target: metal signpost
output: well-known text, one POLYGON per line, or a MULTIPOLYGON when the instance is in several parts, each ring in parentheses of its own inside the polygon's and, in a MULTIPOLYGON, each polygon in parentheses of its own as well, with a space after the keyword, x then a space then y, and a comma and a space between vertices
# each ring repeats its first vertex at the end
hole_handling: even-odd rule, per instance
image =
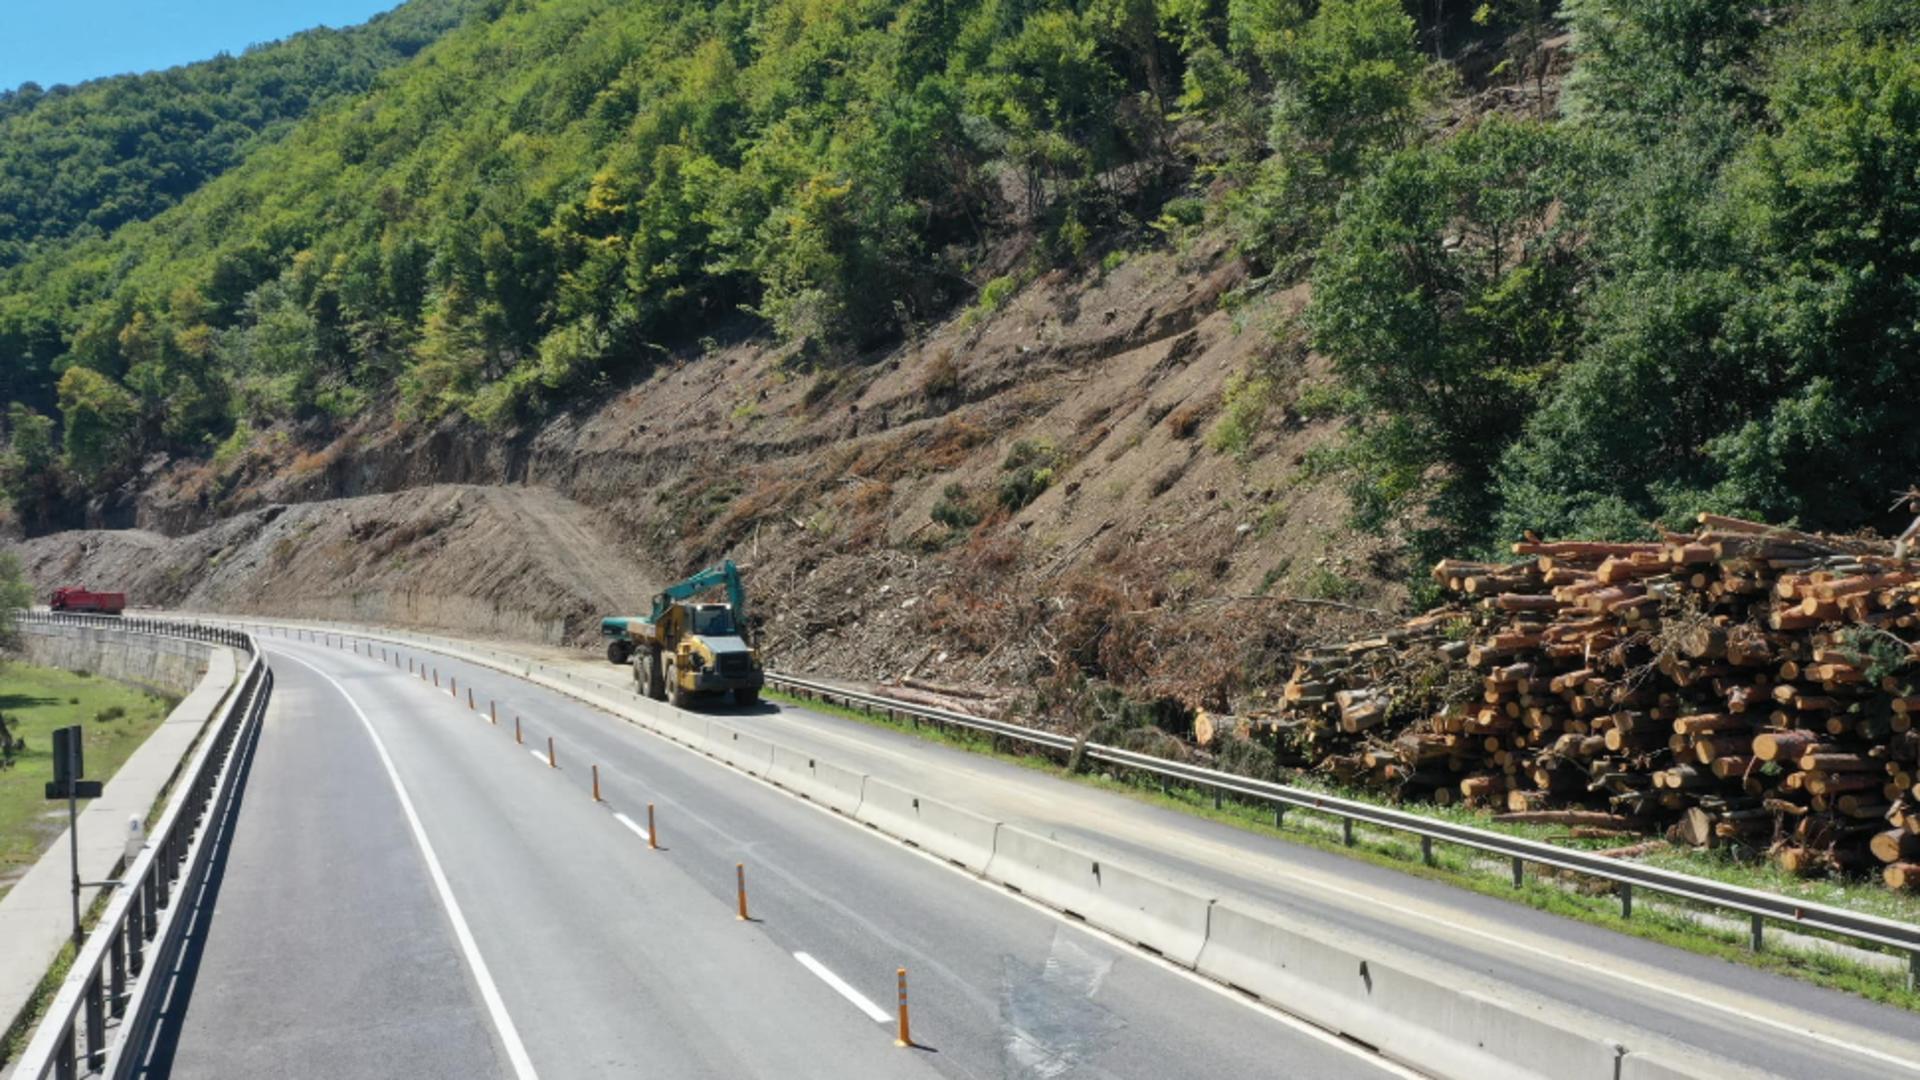
POLYGON ((98 798, 102 792, 101 781, 82 779, 84 773, 82 728, 76 725, 55 730, 53 736, 54 779, 46 784, 46 799, 51 800, 64 798, 68 801, 70 846, 73 937, 77 947, 83 942, 80 896, 82 885, 78 867, 77 802, 81 799, 98 798))

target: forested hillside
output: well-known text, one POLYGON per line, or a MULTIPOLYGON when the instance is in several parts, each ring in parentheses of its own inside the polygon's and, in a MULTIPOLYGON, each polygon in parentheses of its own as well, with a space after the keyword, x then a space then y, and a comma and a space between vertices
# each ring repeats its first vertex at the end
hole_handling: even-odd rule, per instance
MULTIPOLYGON (((1304 466, 1348 477, 1361 524, 1411 523, 1414 546, 1462 549, 1520 530, 1625 536, 1661 516, 1709 508, 1833 528, 1874 523, 1920 472, 1920 449, 1899 418, 1920 390, 1920 9, 1908 1, 1514 0, 1469 9, 1394 0, 720 0, 704 3, 514 0, 455 29, 346 105, 321 111, 155 216, 40 250, 0 275, 0 350, 13 402, 5 483, 23 511, 126 481, 151 453, 233 453, 266 426, 298 422, 310 438, 377 408, 408 424, 456 413, 502 428, 550 414, 669 355, 693 356, 720 340, 761 333, 786 342, 793 373, 857 366, 963 308, 986 313, 1051 269, 1096 266, 1124 249, 1225 237, 1253 273, 1224 303, 1309 283, 1304 317, 1253 331, 1280 337, 1229 389, 1225 425, 1289 415, 1349 417, 1348 437, 1304 466), (1277 365, 1312 351, 1332 375, 1285 402, 1277 365)), ((67 211, 31 211, 43 232, 118 211, 80 199, 67 211)), ((0 195, 0 217, 24 220, 17 195, 0 195)), ((0 193, 27 175, 7 163, 0 193)))
POLYGON ((40 247, 81 231, 96 236, 160 212, 245 157, 250 149, 331 100, 368 91, 381 71, 406 60, 481 5, 472 0, 415 0, 362 26, 344 30, 316 29, 236 55, 152 73, 103 78, 75 86, 44 88, 32 83, 0 90, 0 268, 20 261, 40 247))

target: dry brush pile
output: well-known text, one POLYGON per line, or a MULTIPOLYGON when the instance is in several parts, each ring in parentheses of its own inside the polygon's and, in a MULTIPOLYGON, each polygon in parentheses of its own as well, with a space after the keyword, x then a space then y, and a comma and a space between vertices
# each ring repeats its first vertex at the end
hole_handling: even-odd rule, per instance
POLYGON ((1809 534, 1716 515, 1700 515, 1700 531, 1648 543, 1519 543, 1513 565, 1442 560, 1433 575, 1454 598, 1448 605, 1374 637, 1302 653, 1284 692, 1283 724, 1295 752, 1349 782, 1394 789, 1405 797, 1495 807, 1513 818, 1624 832, 1664 832, 1672 842, 1749 849, 1798 874, 1879 872, 1893 889, 1920 890, 1920 732, 1912 727, 1920 696, 1920 560, 1897 557, 1890 543, 1809 534))

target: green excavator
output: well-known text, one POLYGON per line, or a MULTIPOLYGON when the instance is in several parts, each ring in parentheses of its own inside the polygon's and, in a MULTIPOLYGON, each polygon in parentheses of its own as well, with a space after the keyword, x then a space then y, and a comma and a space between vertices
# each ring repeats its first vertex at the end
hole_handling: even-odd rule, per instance
POLYGON ((730 559, 675 583, 656 595, 649 615, 606 617, 600 629, 607 642, 607 659, 614 664, 632 663, 638 692, 656 700, 669 700, 677 707, 687 707, 696 695, 715 696, 731 693, 737 705, 756 703, 765 680, 764 669, 747 639, 745 594, 738 568, 730 559), (693 603, 694 596, 724 587, 727 602, 693 603))

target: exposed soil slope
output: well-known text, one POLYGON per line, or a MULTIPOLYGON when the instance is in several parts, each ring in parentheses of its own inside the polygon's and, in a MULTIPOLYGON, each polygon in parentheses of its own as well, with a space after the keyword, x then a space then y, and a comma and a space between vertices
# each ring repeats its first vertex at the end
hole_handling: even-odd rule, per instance
POLYGON ((634 609, 650 592, 650 579, 598 531, 595 512, 541 488, 436 485, 399 493, 266 508, 231 517, 209 528, 174 539, 143 530, 89 531, 39 538, 22 545, 27 572, 35 582, 84 581, 128 591, 136 605, 259 613, 280 613, 446 627, 555 643, 585 637, 601 612, 634 609))
POLYGON ((1245 271, 1216 244, 1137 255, 1110 272, 1042 277, 994 312, 967 312, 921 339, 862 365, 814 368, 753 343, 670 360, 594 405, 523 430, 493 433, 455 419, 424 429, 370 420, 329 445, 303 445, 298 431, 263 433, 245 455, 224 464, 158 462, 138 502, 139 532, 61 534, 28 542, 29 569, 38 587, 75 579, 132 590, 136 603, 370 618, 589 644, 598 613, 632 607, 649 587, 725 555, 746 565, 774 660, 788 667, 876 679, 905 673, 1019 689, 1067 671, 1218 709, 1254 684, 1285 679, 1275 667, 1305 609, 1273 600, 1292 593, 1389 606, 1400 570, 1342 528, 1344 501, 1328 482, 1306 479, 1307 454, 1338 432, 1286 409, 1318 361, 1284 344, 1305 295, 1278 293, 1230 311, 1222 304, 1245 271), (1267 382, 1222 420, 1249 370, 1267 382), (1244 439, 1209 438, 1221 423, 1239 424, 1244 439))

